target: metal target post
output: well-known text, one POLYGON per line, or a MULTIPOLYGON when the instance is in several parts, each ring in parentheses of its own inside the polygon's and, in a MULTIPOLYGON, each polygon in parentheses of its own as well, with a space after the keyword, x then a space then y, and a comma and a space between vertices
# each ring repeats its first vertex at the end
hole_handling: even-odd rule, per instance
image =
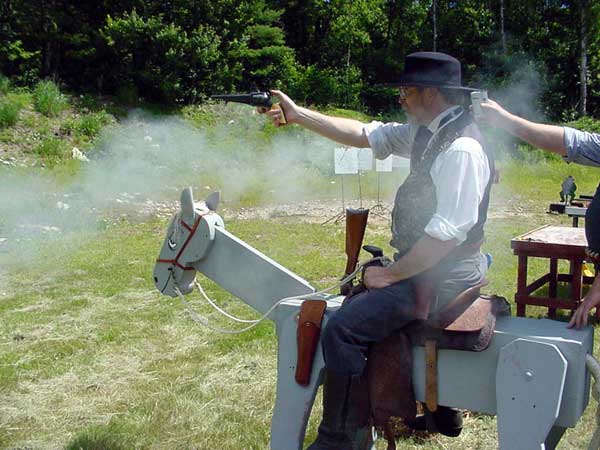
POLYGON ((357 148, 358 162, 358 168, 357 175, 358 179, 359 199, 359 208, 363 210, 362 186, 361 179, 361 171, 368 171, 372 170, 373 166, 373 151, 369 148, 357 148))
POLYGON ((322 225, 332 222, 337 223, 345 219, 345 208, 344 175, 351 174, 357 174, 359 169, 358 152, 357 148, 342 147, 334 148, 334 173, 341 176, 342 200, 342 211, 323 222, 322 225))
POLYGON ((393 156, 391 155, 383 160, 376 160, 375 169, 377 173, 377 203, 370 208, 372 214, 376 214, 382 217, 389 217, 390 212, 388 208, 384 206, 381 202, 380 195, 381 173, 384 172, 392 172, 393 168, 393 156))

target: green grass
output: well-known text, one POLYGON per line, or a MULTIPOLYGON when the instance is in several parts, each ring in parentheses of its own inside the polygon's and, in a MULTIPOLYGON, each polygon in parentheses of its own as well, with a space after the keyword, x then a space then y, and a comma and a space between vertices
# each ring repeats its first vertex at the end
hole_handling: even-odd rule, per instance
POLYGON ((34 147, 34 153, 38 155, 43 159, 48 162, 55 163, 60 160, 64 159, 67 154, 66 149, 65 143, 61 140, 54 137, 47 137, 42 140, 39 144, 34 147))
POLYGON ((64 450, 128 450, 135 447, 133 436, 126 431, 123 431, 122 427, 115 425, 116 421, 112 421, 108 426, 92 426, 78 433, 66 446, 64 450))
MULTIPOLYGON (((269 322, 242 336, 222 336, 193 324, 177 299, 163 297, 154 289, 151 274, 166 223, 160 220, 137 224, 109 221, 104 230, 91 234, 76 234, 39 243, 29 252, 22 246, 0 255, 0 267, 8 267, 10 276, 0 276, 0 315, 4 321, 0 333, 0 403, 6 407, 0 426, 0 447, 9 449, 21 447, 74 450, 169 449, 267 449, 276 375, 276 340, 274 328, 269 322)), ((545 223, 570 223, 567 218, 543 213, 562 176, 556 169, 536 178, 537 168, 512 164, 503 167, 503 182, 495 192, 485 251, 492 252, 495 261, 489 274, 491 285, 487 290, 514 300, 516 260, 510 249, 510 238, 545 223)), ((266 220, 229 220, 225 215, 227 229, 320 288, 335 284, 344 266, 344 224, 323 225, 282 217, 266 220)), ((400 450, 449 448, 472 449, 496 447, 495 418, 479 414, 469 414, 464 434, 456 440, 438 436, 423 438, 408 436, 397 443, 400 450)), ((592 404, 577 429, 567 431, 560 448, 581 449, 589 438, 594 421, 592 404)), ((256 317, 254 312, 209 281, 201 279, 209 295, 237 316, 256 317)), ((390 254, 388 222, 372 220, 368 228, 365 242, 381 246, 390 254)), ((228 326, 195 296, 191 298, 196 309, 221 325, 228 326)), ((307 441, 314 438, 321 408, 318 398, 310 423, 307 441)), ((543 309, 531 307, 527 313, 534 317, 544 315, 543 309)), ((545 270, 543 261, 533 265, 533 272, 545 270)))
POLYGON ((73 163, 69 149, 73 147, 86 151, 92 147, 100 134, 116 123, 115 117, 106 110, 110 108, 118 108, 110 102, 100 102, 99 98, 88 95, 72 98, 61 92, 55 84, 47 80, 37 84, 33 92, 26 88, 15 88, 8 86, 5 94, 0 93, 0 143, 5 144, 2 155, 34 163, 25 165, 37 165, 37 160, 45 166, 50 166, 62 171, 69 170, 73 163))
MULTIPOLYGON (((0 252, 0 448, 88 450, 181 449, 263 450, 267 448, 276 381, 276 337, 274 327, 268 322, 241 336, 218 335, 194 324, 177 299, 161 296, 152 285, 151 273, 166 225, 163 219, 132 223, 105 216, 94 230, 35 241, 24 239, 0 252)), ((597 169, 568 165, 553 159, 527 163, 505 159, 500 162, 501 185, 495 186, 484 248, 494 256, 488 291, 506 297, 513 305, 516 282, 516 260, 510 248, 510 238, 546 223, 570 225, 570 219, 543 213, 549 202, 557 200, 561 180, 570 174, 575 177, 579 193, 593 193, 598 180, 597 169)), ((303 216, 275 217, 270 220, 233 220, 224 212, 227 229, 320 288, 336 284, 345 264, 343 224, 319 225, 323 220, 305 221, 303 216)), ((186 120, 205 131, 207 142, 218 144, 218 151, 236 156, 239 174, 284 138, 320 146, 295 126, 278 130, 255 115, 249 105, 188 106, 181 111, 186 120)), ((87 97, 66 113, 55 118, 29 112, 34 96, 26 92, 13 92, 24 109, 17 125, 32 129, 32 155, 48 162, 56 161, 51 173, 62 184, 78 176, 81 165, 67 158, 69 145, 90 144, 113 119, 87 97)), ((479 414, 469 414, 460 439, 407 437, 398 442, 398 449, 484 449, 496 447, 495 418, 479 414)), ((289 184, 301 187, 303 197, 339 202, 341 179, 307 158, 286 166, 289 184)), ((269 176, 267 165, 239 192, 231 192, 227 209, 279 201, 272 190, 265 187, 269 176)), ((201 166, 190 181, 199 199, 205 185, 230 187, 236 172, 224 167, 201 166)), ((583 449, 592 434, 595 406, 593 401, 580 424, 562 439, 561 449, 583 449)), ((256 317, 255 312, 206 279, 201 280, 208 294, 237 316, 256 317)), ((388 221, 371 219, 364 242, 380 246, 390 255, 388 221)), ((375 203, 378 177, 373 171, 359 177, 366 206, 375 203)), ((383 201, 390 198, 401 175, 381 176, 383 201)), ((358 177, 344 176, 346 200, 358 198, 358 177)), ((222 326, 228 326, 194 295, 191 300, 198 311, 222 326)), ((317 398, 308 431, 307 443, 315 436, 321 407, 317 398)), ((531 263, 531 277, 546 270, 547 262, 540 260, 531 263)), ((546 310, 529 306, 528 315, 541 318, 546 310)), ((334 111, 349 117, 369 121, 364 115, 334 111)), ((298 153, 307 150, 301 146, 287 150, 298 153)))
POLYGON ((72 118, 65 120, 61 125, 60 131, 64 134, 73 136, 74 140, 79 141, 90 142, 108 125, 114 123, 114 117, 103 110, 100 111, 83 114, 79 114, 72 118))

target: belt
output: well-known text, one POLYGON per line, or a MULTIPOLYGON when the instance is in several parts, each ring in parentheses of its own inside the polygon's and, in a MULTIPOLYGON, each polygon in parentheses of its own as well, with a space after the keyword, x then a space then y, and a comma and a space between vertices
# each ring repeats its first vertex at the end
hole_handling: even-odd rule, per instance
POLYGON ((456 259, 454 260, 460 259, 477 254, 480 252, 483 243, 483 239, 479 241, 474 243, 464 243, 460 245, 451 251, 444 259, 456 259))

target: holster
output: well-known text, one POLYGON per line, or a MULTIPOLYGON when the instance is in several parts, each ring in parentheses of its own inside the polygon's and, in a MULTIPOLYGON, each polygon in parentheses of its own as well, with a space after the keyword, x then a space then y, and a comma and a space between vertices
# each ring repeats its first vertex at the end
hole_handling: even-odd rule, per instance
POLYGON ((327 304, 325 300, 305 300, 301 305, 297 331, 297 362, 296 366, 295 379, 298 384, 305 386, 309 384, 315 352, 319 341, 321 330, 321 323, 327 304))

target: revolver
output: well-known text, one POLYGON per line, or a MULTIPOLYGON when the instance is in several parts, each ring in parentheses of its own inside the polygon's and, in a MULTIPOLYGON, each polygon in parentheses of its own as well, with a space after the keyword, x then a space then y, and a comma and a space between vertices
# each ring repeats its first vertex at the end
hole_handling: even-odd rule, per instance
POLYGON ((244 103, 252 106, 265 108, 271 110, 279 110, 281 113, 280 124, 285 124, 287 123, 284 112, 279 103, 273 103, 272 98, 272 94, 269 92, 256 91, 254 92, 243 94, 215 95, 210 96, 213 99, 223 100, 226 102, 244 103))

